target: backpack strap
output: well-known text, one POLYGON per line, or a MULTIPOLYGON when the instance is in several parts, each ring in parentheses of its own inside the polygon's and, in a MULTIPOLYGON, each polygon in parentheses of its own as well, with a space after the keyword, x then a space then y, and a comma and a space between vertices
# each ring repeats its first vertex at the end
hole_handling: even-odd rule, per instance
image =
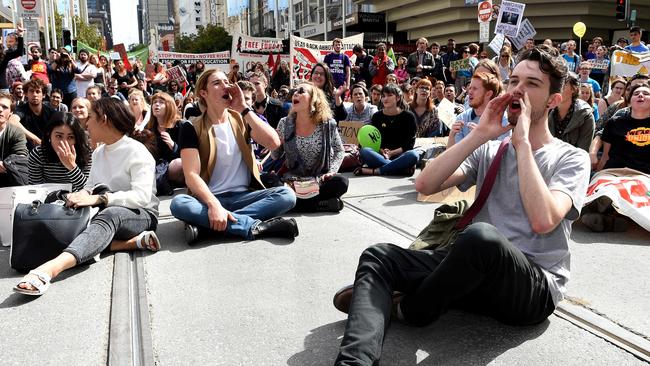
POLYGON ((491 191, 497 176, 501 161, 507 150, 510 141, 510 137, 506 137, 501 143, 493 161, 491 163, 483 183, 479 191, 478 197, 465 213, 455 226, 456 229, 461 230, 465 228, 482 209, 491 191))

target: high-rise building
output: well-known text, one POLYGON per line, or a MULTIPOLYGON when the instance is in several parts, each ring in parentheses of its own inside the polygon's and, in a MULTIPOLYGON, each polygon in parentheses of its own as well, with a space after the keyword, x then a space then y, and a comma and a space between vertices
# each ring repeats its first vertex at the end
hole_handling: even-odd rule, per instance
POLYGON ((111 23, 111 17, 110 0, 87 0, 86 4, 88 16, 88 23, 96 26, 105 39, 106 46, 109 50, 113 45, 113 41, 111 23))

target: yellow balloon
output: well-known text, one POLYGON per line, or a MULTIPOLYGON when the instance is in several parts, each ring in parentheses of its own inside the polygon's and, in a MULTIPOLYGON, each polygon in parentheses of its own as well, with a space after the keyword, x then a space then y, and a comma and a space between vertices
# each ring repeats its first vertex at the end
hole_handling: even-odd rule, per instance
POLYGON ((578 22, 574 24, 573 29, 574 34, 580 38, 582 38, 586 32, 586 25, 582 22, 578 22))

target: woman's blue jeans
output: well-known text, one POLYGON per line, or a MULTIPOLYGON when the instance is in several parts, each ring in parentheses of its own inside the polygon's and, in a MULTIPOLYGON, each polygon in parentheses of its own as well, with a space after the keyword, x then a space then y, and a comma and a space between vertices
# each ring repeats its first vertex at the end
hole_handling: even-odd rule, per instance
POLYGON ((415 167, 419 158, 419 153, 414 150, 410 150, 403 153, 393 160, 387 159, 382 155, 369 148, 362 148, 360 151, 360 160, 370 168, 379 168, 380 175, 400 175, 405 174, 408 169, 415 167))
MULTIPOLYGON (((263 190, 223 193, 216 196, 222 206, 231 213, 238 220, 234 222, 228 221, 225 232, 249 240, 253 240, 252 228, 262 221, 284 214, 296 205, 296 197, 294 191, 287 187, 283 186, 263 190)), ((170 208, 172 215, 178 219, 190 224, 206 228, 210 228, 207 205, 194 197, 184 194, 173 197, 170 208)))

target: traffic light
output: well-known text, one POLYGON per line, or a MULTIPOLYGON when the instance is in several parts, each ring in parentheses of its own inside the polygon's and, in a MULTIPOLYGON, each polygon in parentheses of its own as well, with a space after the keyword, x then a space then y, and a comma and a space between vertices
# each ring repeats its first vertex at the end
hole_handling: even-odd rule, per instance
POLYGON ((627 2, 629 0, 616 0, 616 19, 620 21, 625 21, 627 18, 627 14, 626 10, 627 2))
POLYGON ((62 31, 63 43, 63 47, 68 46, 72 47, 71 31, 67 29, 63 29, 62 31))

